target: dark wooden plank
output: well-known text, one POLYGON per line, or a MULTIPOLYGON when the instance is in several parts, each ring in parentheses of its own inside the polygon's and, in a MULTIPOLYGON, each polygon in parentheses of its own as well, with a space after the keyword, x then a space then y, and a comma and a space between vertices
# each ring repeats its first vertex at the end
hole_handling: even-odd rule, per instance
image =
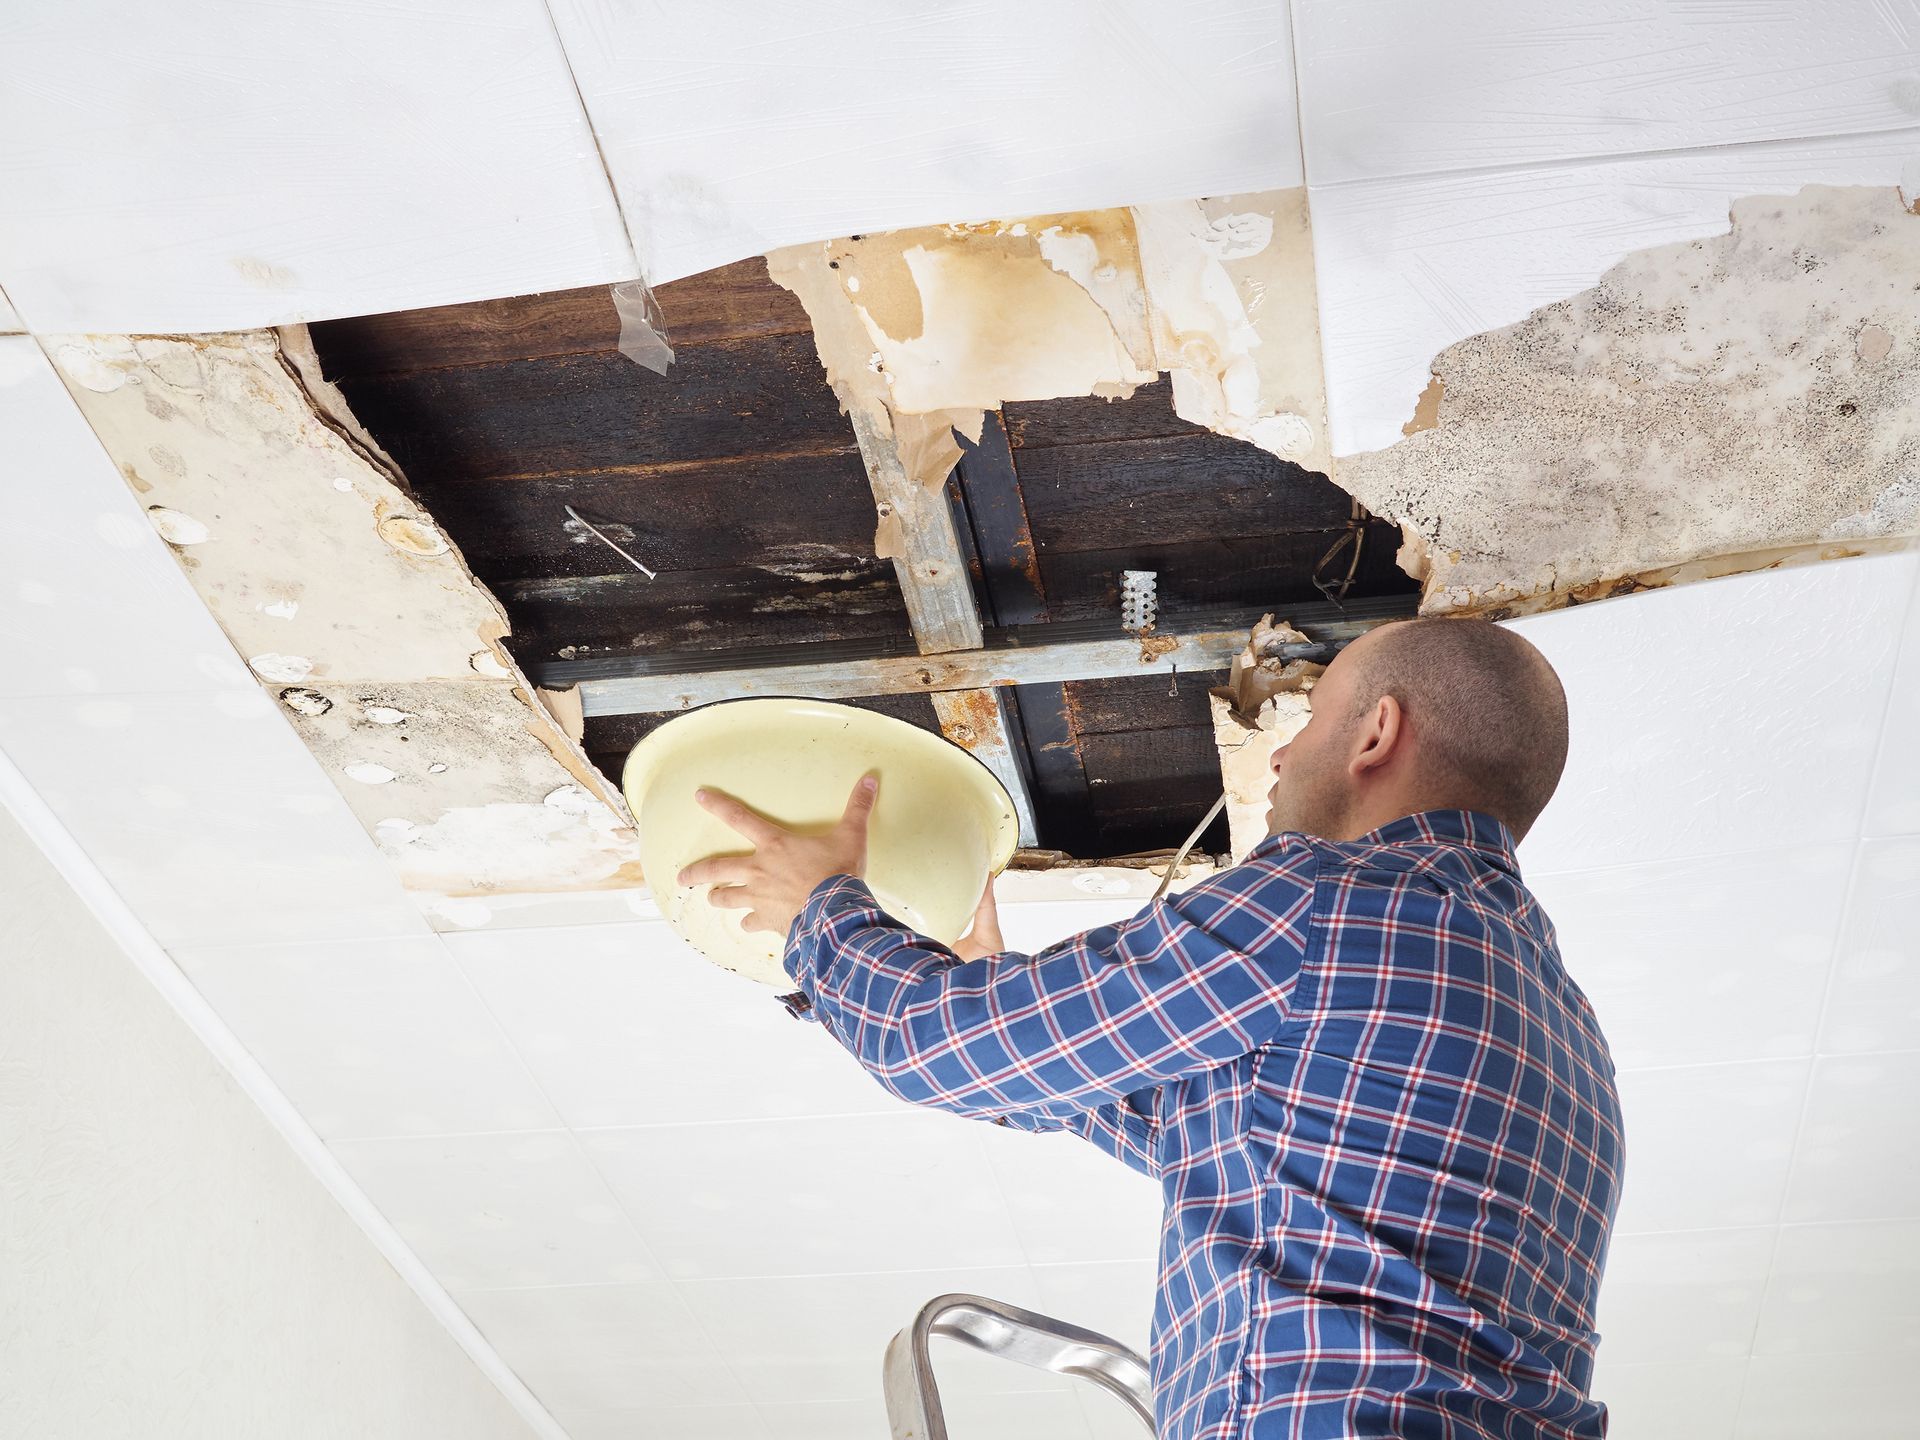
POLYGON ((1343 525, 1351 512, 1351 497, 1323 476, 1301 469, 1246 443, 1206 434, 1019 452, 1016 460, 1036 541, 1043 551, 1106 549, 1147 539, 1162 544, 1191 540, 1271 535, 1343 525))
POLYGON ((1228 671, 1181 672, 1177 678, 1177 694, 1169 694, 1170 680, 1163 663, 1154 674, 1068 682, 1066 688, 1077 732, 1083 736, 1132 731, 1155 732, 1174 729, 1211 729, 1212 720, 1207 695, 1209 688, 1226 683, 1228 671))
POLYGON ((617 353, 576 355, 344 380, 341 388, 355 414, 413 481, 501 479, 596 470, 657 470, 666 476, 691 463, 721 457, 854 452, 853 433, 828 385, 808 334, 733 341, 690 349, 664 377, 646 370, 617 353))
MULTIPOLYGON (((586 722, 584 747, 595 764, 617 782, 630 748, 647 734, 676 717, 666 713, 591 717, 586 722)), ((865 698, 847 703, 861 709, 899 719, 936 734, 941 731, 930 697, 922 695, 902 695, 865 698)))
MULTIPOLYGON (((329 377, 387 375, 445 367, 618 350, 619 322, 608 285, 315 323, 310 329, 329 377)), ((678 349, 743 338, 811 333, 807 316, 795 297, 769 280, 764 259, 755 257, 656 288, 670 342, 678 349)))
POLYGON ((891 563, 868 558, 832 573, 841 578, 811 582, 753 566, 662 573, 653 581, 632 570, 609 574, 494 582, 489 586, 507 608, 514 627, 507 643, 522 664, 673 650, 887 637, 910 642, 911 631, 891 563))
POLYGON ((1106 400, 1091 396, 1007 404, 1002 412, 1012 447, 1017 451, 1060 445, 1075 445, 1207 433, 1201 428, 1173 414, 1170 382, 1164 379, 1143 387, 1125 400, 1106 400))
MULTIPOLYGON (((1040 561, 1054 620, 1087 620, 1111 616, 1118 627, 1120 571, 1130 568, 1156 570, 1162 620, 1191 607, 1222 605, 1274 607, 1324 600, 1310 581, 1313 568, 1343 531, 1335 530, 1171 545, 1144 543, 1103 551, 1041 551, 1040 561)), ((1418 586, 1393 563, 1400 539, 1397 527, 1377 521, 1371 525, 1353 596, 1380 596, 1412 593, 1418 586)))
POLYGON ((718 462, 690 467, 669 481, 614 471, 497 483, 417 479, 413 489, 483 579, 493 581, 607 575, 625 562, 565 514, 570 505, 650 568, 663 573, 747 566, 765 569, 770 594, 782 593, 790 580, 808 583, 863 578, 872 567, 875 520, 871 492, 858 454, 718 462))
POLYGON ((1007 435, 998 413, 989 413, 983 418, 981 438, 976 444, 958 434, 962 454, 949 485, 959 493, 960 508, 968 526, 987 601, 985 613, 989 623, 1004 625, 1036 623, 1048 619, 1046 596, 1038 569, 1035 545, 1007 435))

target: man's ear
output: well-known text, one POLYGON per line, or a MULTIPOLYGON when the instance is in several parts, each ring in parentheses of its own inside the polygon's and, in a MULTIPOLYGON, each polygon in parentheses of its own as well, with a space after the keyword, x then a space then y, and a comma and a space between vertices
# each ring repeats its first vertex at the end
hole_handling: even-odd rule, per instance
POLYGON ((1356 779, 1365 778, 1391 761, 1405 742, 1406 732, 1403 713, 1396 697, 1388 693, 1379 698, 1357 727, 1355 748, 1349 762, 1349 773, 1356 779))

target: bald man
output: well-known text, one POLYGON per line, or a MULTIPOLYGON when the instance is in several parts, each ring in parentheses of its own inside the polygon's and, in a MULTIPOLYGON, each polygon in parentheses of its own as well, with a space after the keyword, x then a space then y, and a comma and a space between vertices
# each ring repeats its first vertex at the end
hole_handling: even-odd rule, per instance
POLYGON ((1548 662, 1517 634, 1476 620, 1414 620, 1381 627, 1343 650, 1313 691, 1311 723, 1274 757, 1269 836, 1238 864, 1139 913, 1030 955, 1003 952, 989 890, 969 940, 952 950, 900 926, 861 883, 872 783, 857 788, 841 825, 827 835, 794 836, 718 794, 702 800, 756 843, 753 855, 700 862, 682 879, 721 884, 714 901, 747 909, 749 927, 784 931, 794 1008, 822 1024, 883 1085, 904 1099, 1021 1129, 1075 1131, 1158 1181, 1165 1199, 1151 1360, 1162 1440, 1289 1437, 1603 1437, 1606 1410, 1589 1398, 1596 1298, 1617 1196, 1623 1140, 1612 1062, 1590 1005, 1562 967, 1551 924, 1521 879, 1513 851, 1555 791, 1568 748, 1566 698, 1548 662))

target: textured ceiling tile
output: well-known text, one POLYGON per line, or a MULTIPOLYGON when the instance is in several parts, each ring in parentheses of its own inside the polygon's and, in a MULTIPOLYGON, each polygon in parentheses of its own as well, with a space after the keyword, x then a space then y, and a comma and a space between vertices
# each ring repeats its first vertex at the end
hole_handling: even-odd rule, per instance
POLYGON ((16 763, 156 938, 170 945, 429 934, 428 929, 322 772, 259 691, 103 695, 73 699, 0 699, 0 750, 16 763))
POLYGON ((1903 611, 1919 559, 1905 553, 1737 576, 1582 606, 1510 622, 1554 662, 1567 689, 1573 720, 1571 751, 1562 787, 1518 852, 1529 874, 1848 841, 1856 837, 1886 702, 1897 632, 1891 621, 1903 611))
POLYGON ((1796 848, 1759 856, 1717 856, 1534 877, 1531 885, 1554 922, 1568 971, 1595 1005, 1616 1063, 1626 1069, 1811 1055, 1856 846, 1844 841, 1816 848, 1796 848), (1784 910, 1776 903, 1782 873, 1795 876, 1795 903, 1784 910))
POLYGON ((397 8, 327 1, 287 6, 136 7, 80 0, 11 22, 0 57, 0 160, 8 222, 0 232, 0 274, 15 305, 36 331, 204 332, 516 294, 622 279, 633 273, 632 252, 545 8, 536 0, 433 0, 397 8))
POLYGON ((874 230, 1279 188, 1301 184, 1289 16, 1282 0, 1161 5, 1142 0, 1031 5, 1002 0, 965 6, 909 7, 864 0, 822 11, 757 6, 749 24, 730 6, 631 7, 608 0, 560 0, 553 11, 649 276, 665 281, 789 244, 874 230))
POLYGON ((1912 1121, 1920 1109, 1920 1050, 1900 1053, 1821 1057, 1815 1064, 1783 1219, 1796 1222, 1905 1218, 1920 1219, 1920 1195, 1912 1181, 1920 1165, 1920 1129, 1912 1121))
MULTIPOLYGON (((1914 922, 1920 914, 1920 836, 1867 840, 1859 849, 1845 926, 1839 942, 1817 1045, 1822 1054, 1888 1051, 1920 1047, 1920 929, 1914 922)), ((1890 727, 1886 735, 1891 745, 1897 735, 1914 736, 1918 731, 1897 732, 1890 727)))
POLYGON ((20 480, 0 535, 0 695, 68 695, 133 691, 250 689, 252 680, 184 577, 174 556, 31 337, 0 337, 0 423, 10 475, 20 480))
POLYGON ((1545 6, 1512 0, 1295 0, 1308 171, 1313 183, 1904 128, 1920 113, 1920 8, 1911 0, 1789 0, 1750 6, 1685 5, 1661 0, 1586 0, 1576 5, 1545 6))
POLYGON ((1746 1355, 1759 1312, 1776 1232, 1771 1226, 1726 1230, 1708 1230, 1618 1237, 1609 1250, 1606 1278, 1601 1291, 1597 1326, 1610 1362, 1617 1365, 1735 1358, 1746 1355))

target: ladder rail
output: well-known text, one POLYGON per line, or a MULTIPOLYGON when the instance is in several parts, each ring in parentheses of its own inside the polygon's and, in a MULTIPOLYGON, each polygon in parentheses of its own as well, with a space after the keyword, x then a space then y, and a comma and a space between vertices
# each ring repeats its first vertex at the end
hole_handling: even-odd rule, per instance
POLYGON ((1150 1372, 1139 1354, 1109 1337, 976 1294, 949 1293, 929 1301, 887 1347, 883 1369, 886 1402, 893 1440, 950 1440, 930 1357, 930 1341, 936 1336, 952 1339, 985 1353, 1024 1365, 1085 1380, 1118 1397, 1152 1434, 1154 1426, 1150 1372))

